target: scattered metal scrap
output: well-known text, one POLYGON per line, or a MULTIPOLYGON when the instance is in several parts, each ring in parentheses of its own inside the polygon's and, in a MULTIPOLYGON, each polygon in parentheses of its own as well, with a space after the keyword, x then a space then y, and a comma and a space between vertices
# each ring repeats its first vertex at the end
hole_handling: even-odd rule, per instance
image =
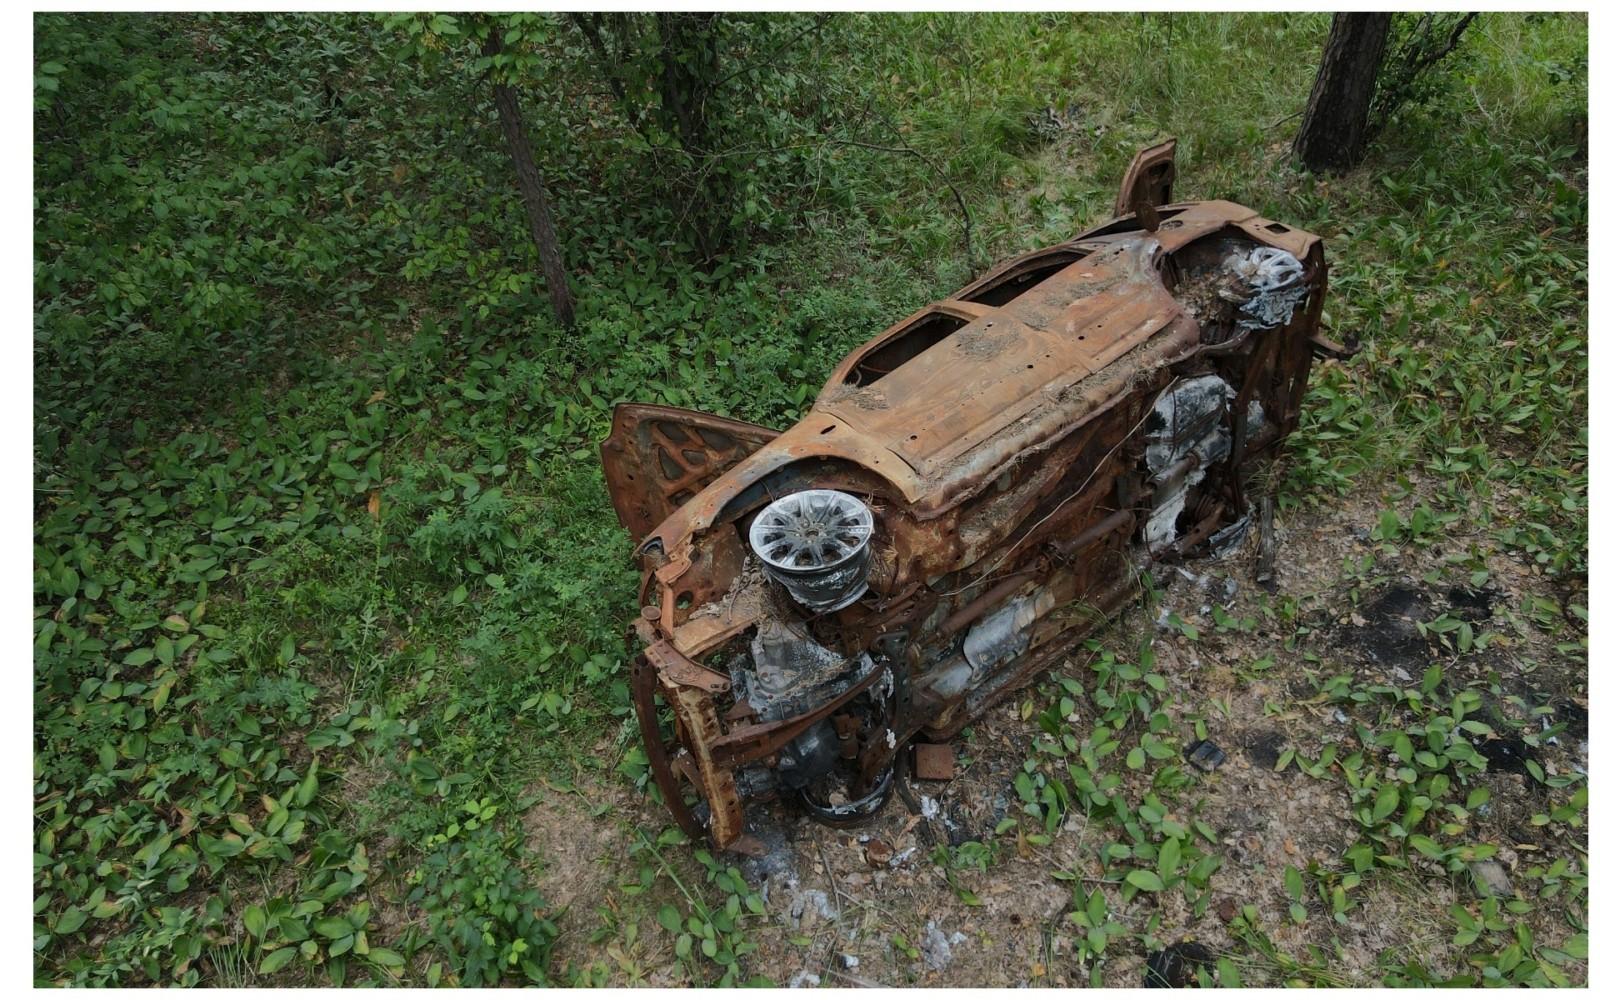
POLYGON ((918 780, 931 781, 951 781, 955 775, 955 755, 952 747, 948 744, 921 743, 915 747, 913 773, 918 780))
POLYGON ((1197 740, 1188 745, 1184 751, 1184 757, 1193 766, 1202 771, 1209 772, 1217 770, 1226 760, 1226 755, 1216 744, 1209 740, 1197 740))
POLYGON ((785 432, 661 405, 620 405, 601 455, 611 495, 642 570, 633 693, 645 748, 668 808, 686 831, 706 833, 716 846, 761 850, 743 831, 750 802, 791 796, 824 822, 849 823, 870 815, 889 799, 896 760, 908 746, 942 743, 1070 649, 1136 593, 1139 568, 1240 544, 1254 523, 1251 490, 1295 426, 1313 355, 1342 352, 1316 336, 1327 277, 1319 238, 1225 201, 1171 203, 1175 148, 1169 143, 1136 156, 1119 198, 1120 218, 1065 242, 1012 260, 862 345, 840 363, 807 415, 785 432), (664 727, 657 697, 672 711, 664 727))

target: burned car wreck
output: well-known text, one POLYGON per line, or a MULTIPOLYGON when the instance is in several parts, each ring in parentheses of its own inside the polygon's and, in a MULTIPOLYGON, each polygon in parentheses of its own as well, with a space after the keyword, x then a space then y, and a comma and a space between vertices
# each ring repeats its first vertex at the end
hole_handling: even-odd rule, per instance
POLYGON ((757 849, 742 833, 749 803, 786 795, 826 822, 846 823, 869 816, 888 799, 897 758, 915 742, 944 741, 1065 653, 1138 592, 1140 570, 1154 562, 1223 551, 1247 535, 1261 476, 1295 426, 1314 352, 1338 352, 1316 333, 1327 279, 1319 238, 1225 201, 1171 203, 1172 143, 1135 157, 1111 223, 1010 261, 863 344, 840 363, 805 416, 786 432, 665 406, 621 404, 601 456, 617 515, 635 540, 642 574, 632 693, 653 775, 676 822, 721 848, 757 849), (672 711, 665 727, 656 696, 672 711))

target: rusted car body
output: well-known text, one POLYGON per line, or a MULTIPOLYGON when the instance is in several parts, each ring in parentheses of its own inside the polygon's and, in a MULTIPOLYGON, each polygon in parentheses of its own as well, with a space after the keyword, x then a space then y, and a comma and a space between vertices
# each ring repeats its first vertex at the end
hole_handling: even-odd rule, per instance
POLYGON ((1170 203, 1173 159, 1170 143, 1135 157, 1112 223, 1010 261, 863 344, 841 362, 804 418, 783 432, 705 414, 639 403, 619 406, 601 456, 618 517, 638 544, 641 612, 634 625, 643 646, 631 679, 643 740, 665 803, 682 826, 722 847, 753 849, 742 820, 750 802, 791 795, 822 820, 844 823, 869 815, 887 799, 896 756, 915 742, 945 740, 1060 657, 1136 593, 1140 568, 1236 544, 1248 533, 1259 476, 1295 425, 1317 339, 1326 274, 1319 238, 1226 201, 1170 203), (658 694, 673 715, 669 734, 661 723, 658 694))

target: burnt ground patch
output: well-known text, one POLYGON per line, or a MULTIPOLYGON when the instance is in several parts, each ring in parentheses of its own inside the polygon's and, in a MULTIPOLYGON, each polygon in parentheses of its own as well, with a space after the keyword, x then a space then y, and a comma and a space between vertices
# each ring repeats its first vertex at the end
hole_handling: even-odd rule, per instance
POLYGON ((1493 587, 1473 587, 1457 584, 1439 590, 1410 581, 1402 581, 1380 589, 1350 614, 1349 620, 1332 630, 1329 643, 1336 648, 1355 653, 1359 662, 1379 668, 1397 681, 1406 682, 1418 677, 1430 664, 1445 660, 1477 666, 1494 666, 1498 658, 1492 653, 1456 651, 1424 627, 1444 615, 1480 630, 1494 621, 1497 602, 1504 596, 1493 587))
POLYGON ((1153 952, 1147 960, 1143 983, 1144 988, 1185 988, 1194 985, 1198 969, 1212 967, 1215 960, 1210 950, 1204 945, 1195 941, 1185 941, 1153 952))
POLYGON ((1488 768, 1493 771, 1520 774, 1532 780, 1527 766, 1529 762, 1539 763, 1539 757, 1536 751, 1521 739, 1490 738, 1474 742, 1475 749, 1486 758, 1488 768))
POLYGON ((1589 714, 1587 704, 1569 698, 1560 701, 1555 705, 1554 721, 1565 727, 1565 733, 1578 740, 1586 740, 1588 731, 1588 720, 1589 714))
POLYGON ((1419 625, 1433 618, 1431 597, 1424 589, 1400 583, 1388 588, 1367 602, 1335 634, 1335 642, 1358 653, 1365 662, 1394 671, 1398 668, 1406 677, 1413 668, 1425 666, 1433 650, 1419 625))
POLYGON ((1275 769, 1278 759, 1285 750, 1289 748, 1289 743, 1284 733, 1274 730, 1257 730, 1247 734, 1244 745, 1247 757, 1254 766, 1271 771, 1275 769))
POLYGON ((1446 593, 1445 598, 1455 617, 1472 624, 1481 624, 1491 620, 1494 614, 1494 603, 1499 596, 1498 592, 1487 588, 1474 588, 1458 585, 1450 588, 1446 593))

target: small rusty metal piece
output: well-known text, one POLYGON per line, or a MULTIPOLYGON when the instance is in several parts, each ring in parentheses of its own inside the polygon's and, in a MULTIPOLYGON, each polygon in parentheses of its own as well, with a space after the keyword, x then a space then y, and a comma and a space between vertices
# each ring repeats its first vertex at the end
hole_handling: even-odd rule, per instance
POLYGON ((733 853, 754 859, 764 858, 769 852, 768 846, 758 838, 750 834, 744 834, 725 848, 733 853))
MULTIPOLYGON (((1158 561, 1225 552, 1256 524, 1265 484, 1298 420, 1313 357, 1347 351, 1317 335, 1328 276, 1320 238, 1228 201, 1172 202, 1175 143, 1143 150, 1128 167, 1113 221, 1007 262, 862 344, 843 358, 805 415, 785 431, 654 404, 620 404, 600 456, 609 491, 641 572, 632 693, 647 756, 667 807, 683 828, 725 849, 745 842, 744 805, 786 796, 826 823, 859 822, 883 804, 908 743, 916 778, 951 781, 955 757, 946 740, 1053 665, 1140 592, 1140 575, 1158 561), (782 531, 765 530, 808 496, 846 497, 855 546, 839 584, 821 594, 772 569, 782 531), (663 734, 655 702, 659 694, 674 715, 673 733, 663 734)), ((1210 746, 1192 756, 1197 767, 1216 766, 1222 754, 1210 746)))
POLYGON ((859 754, 859 742, 858 735, 863 721, 858 716, 846 714, 837 714, 830 719, 839 742, 840 756, 847 760, 854 760, 859 754))
POLYGON ((876 838, 869 838, 865 845, 865 858, 873 868, 887 868, 893 856, 893 849, 888 843, 876 838))
POLYGON ((917 780, 934 781, 951 781, 955 775, 955 754, 952 745, 944 743, 920 743, 915 746, 913 754, 913 775, 917 780))

